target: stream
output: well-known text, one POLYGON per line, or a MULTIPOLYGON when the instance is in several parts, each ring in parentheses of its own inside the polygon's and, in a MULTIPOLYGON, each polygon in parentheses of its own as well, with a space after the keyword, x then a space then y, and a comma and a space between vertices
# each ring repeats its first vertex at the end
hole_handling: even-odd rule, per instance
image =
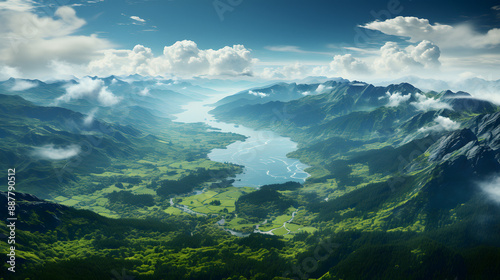
MULTIPOLYGON (((214 149, 208 154, 208 158, 213 161, 222 162, 229 162, 235 164, 244 166, 244 172, 236 175, 233 185, 237 187, 259 187, 263 185, 270 184, 284 183, 289 181, 304 182, 306 178, 310 176, 304 169, 310 167, 296 159, 287 158, 287 154, 297 149, 297 144, 287 137, 283 137, 271 131, 265 131, 255 130, 239 125, 217 121, 209 112, 214 107, 208 106, 226 96, 215 96, 207 100, 189 103, 182 108, 186 111, 175 115, 175 122, 192 123, 202 122, 213 128, 213 131, 237 133, 248 137, 243 141, 238 141, 229 145, 223 149, 214 149)), ((291 232, 286 228, 286 224, 292 222, 298 211, 294 211, 290 220, 284 222, 282 226, 263 232, 258 228, 261 224, 256 226, 255 233, 275 235, 271 232, 282 227, 291 232)), ((206 215, 204 214, 195 212, 184 205, 176 204, 170 198, 170 204, 175 207, 187 213, 197 215, 206 215)), ((245 237, 251 234, 239 232, 229 229, 223 228, 224 218, 217 223, 224 230, 238 237, 245 237)))

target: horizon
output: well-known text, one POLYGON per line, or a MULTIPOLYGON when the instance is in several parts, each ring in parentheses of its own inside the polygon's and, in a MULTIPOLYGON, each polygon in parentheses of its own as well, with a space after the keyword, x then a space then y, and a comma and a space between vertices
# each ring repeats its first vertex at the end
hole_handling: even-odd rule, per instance
POLYGON ((500 80, 500 71, 497 66, 500 59, 500 6, 493 1, 470 3, 466 1, 442 1, 432 4, 435 11, 428 10, 431 1, 361 1, 354 3, 323 1, 312 3, 301 1, 271 1, 156 1, 120 1, 60 1, 56 4, 32 0, 8 0, 0 3, 0 19, 5 23, 0 35, 7 39, 0 44, 0 50, 4 55, 0 60, 0 81, 12 77, 44 80, 91 76, 132 75, 175 77, 186 79, 195 78, 261 81, 284 81, 304 79, 311 76, 339 77, 373 83, 395 80, 411 76, 426 79, 454 81, 477 77, 489 81, 500 80))

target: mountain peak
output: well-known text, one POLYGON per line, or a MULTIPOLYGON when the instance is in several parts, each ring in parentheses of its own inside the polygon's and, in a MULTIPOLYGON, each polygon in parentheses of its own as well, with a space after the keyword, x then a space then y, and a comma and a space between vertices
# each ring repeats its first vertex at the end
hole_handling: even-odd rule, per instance
POLYGON ((450 90, 447 90, 443 92, 441 96, 446 99, 447 98, 467 97, 470 97, 471 95, 469 93, 461 91, 456 92, 456 93, 450 90))

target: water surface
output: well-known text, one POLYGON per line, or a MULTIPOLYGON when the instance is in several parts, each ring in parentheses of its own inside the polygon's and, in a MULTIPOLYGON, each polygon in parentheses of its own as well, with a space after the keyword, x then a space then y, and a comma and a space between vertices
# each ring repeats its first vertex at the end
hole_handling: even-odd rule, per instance
POLYGON ((193 123, 202 122, 222 132, 230 132, 239 134, 249 137, 244 141, 238 141, 226 147, 226 149, 214 149, 208 154, 209 160, 220 162, 228 162, 245 166, 244 173, 236 175, 234 186, 242 187, 243 186, 256 187, 267 184, 282 183, 289 181, 295 181, 303 183, 309 174, 304 171, 308 166, 296 159, 286 158, 287 154, 297 149, 297 143, 292 141, 287 137, 283 137, 271 131, 265 131, 255 130, 239 125, 216 121, 214 117, 208 112, 214 108, 206 105, 214 103, 223 97, 219 96, 203 101, 190 103, 184 107, 185 112, 175 115, 177 117, 176 122, 193 123))

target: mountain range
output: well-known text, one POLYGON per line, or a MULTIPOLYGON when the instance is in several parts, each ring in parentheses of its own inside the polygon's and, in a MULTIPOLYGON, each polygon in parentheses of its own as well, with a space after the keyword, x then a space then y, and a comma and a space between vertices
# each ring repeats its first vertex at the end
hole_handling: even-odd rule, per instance
MULTIPOLYGON (((462 91, 420 89, 406 82, 380 86, 342 79, 325 80, 321 76, 300 82, 259 85, 226 97, 215 103, 211 112, 218 120, 263 130, 272 130, 297 142, 299 149, 287 155, 311 166, 306 170, 311 176, 302 184, 290 182, 253 188, 234 188, 232 176, 244 170, 242 166, 210 161, 207 156, 210 151, 246 139, 240 135, 215 131, 200 123, 176 123, 174 115, 190 102, 201 100, 218 93, 192 82, 134 76, 125 77, 88 77, 66 81, 44 82, 36 80, 10 79, 0 84, 0 164, 4 170, 17 168, 18 260, 25 268, 14 279, 108 279, 118 274, 145 279, 494 279, 500 274, 497 263, 500 259, 500 222, 498 188, 500 168, 500 106, 462 91)), ((8 237, 5 222, 8 214, 2 213, 0 237, 8 237)), ((7 203, 7 193, 1 192, 0 201, 7 203)), ((6 250, 7 243, 1 242, 0 247, 6 250)))

